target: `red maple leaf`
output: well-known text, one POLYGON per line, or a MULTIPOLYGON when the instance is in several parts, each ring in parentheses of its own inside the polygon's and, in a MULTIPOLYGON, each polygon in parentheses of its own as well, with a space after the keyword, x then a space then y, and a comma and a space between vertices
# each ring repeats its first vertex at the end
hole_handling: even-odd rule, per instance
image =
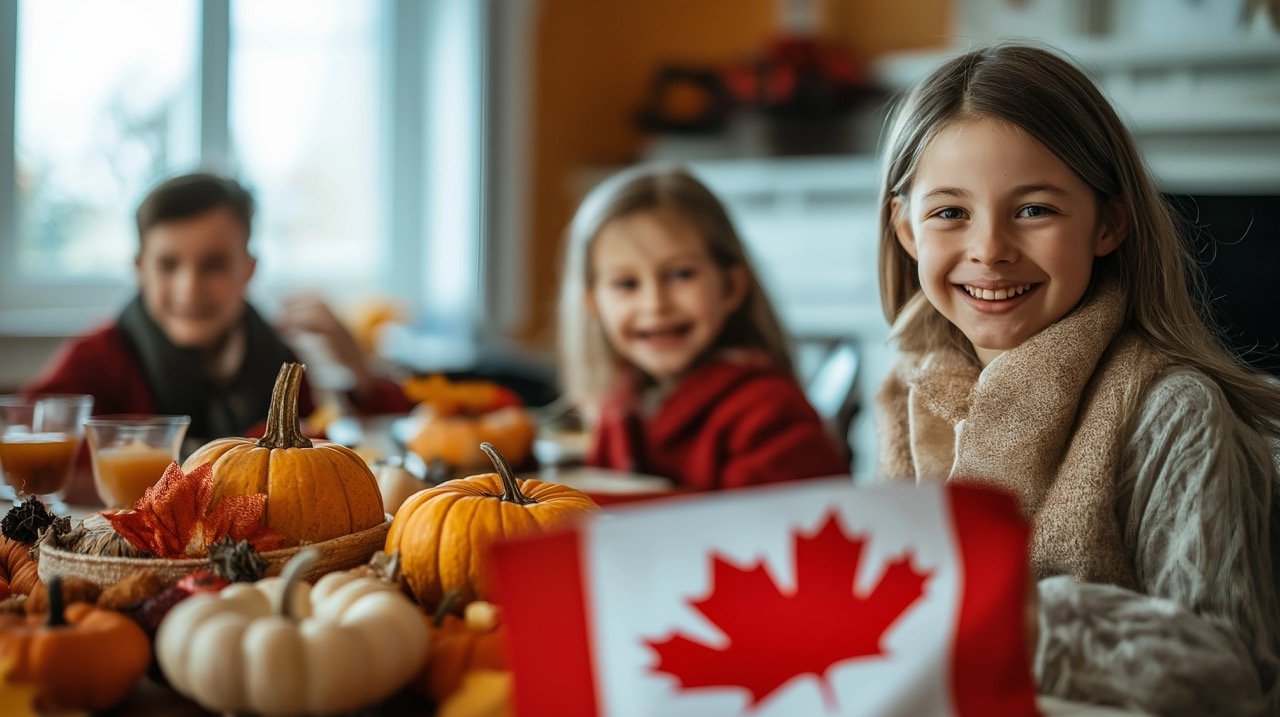
POLYGON ((790 594, 780 591, 760 559, 744 570, 713 554, 711 588, 708 595, 689 604, 722 631, 728 642, 721 648, 700 643, 677 632, 660 641, 646 640, 659 659, 649 669, 676 677, 681 689, 704 687, 743 687, 750 692, 753 707, 795 677, 811 674, 817 678, 828 708, 834 708, 836 698, 824 675, 836 662, 884 654, 881 645, 883 634, 922 596, 924 584, 932 572, 913 569, 909 552, 888 563, 873 589, 855 595, 854 584, 866 540, 865 536, 845 536, 834 511, 811 535, 792 533, 796 588, 790 594))
POLYGON ((237 540, 247 540, 258 552, 279 548, 285 538, 262 522, 267 496, 260 494, 224 497, 212 506, 213 482, 211 467, 205 463, 185 475, 176 462, 170 464, 159 481, 147 489, 131 510, 103 512, 114 529, 136 547, 164 558, 204 557, 209 545, 227 536, 237 540))

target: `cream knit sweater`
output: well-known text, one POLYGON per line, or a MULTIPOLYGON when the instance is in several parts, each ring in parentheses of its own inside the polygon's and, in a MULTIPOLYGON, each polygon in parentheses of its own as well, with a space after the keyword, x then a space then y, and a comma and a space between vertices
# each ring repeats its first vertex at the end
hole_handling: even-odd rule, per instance
POLYGON ((1166 715, 1280 715, 1280 500, 1274 447, 1238 418, 1215 383, 1195 370, 1173 365, 1135 336, 1121 332, 1123 299, 1116 285, 1101 285, 1070 315, 981 369, 954 350, 904 356, 877 396, 883 478, 902 480, 978 479, 1013 491, 1035 524, 1030 559, 1040 580, 1040 638, 1034 669, 1042 692, 1066 698, 1128 707, 1166 715))
POLYGON ((1124 444, 1117 484, 1117 516, 1139 587, 1137 591, 1058 576, 1040 581, 1040 640, 1034 668, 1041 692, 1073 699, 1131 707, 1162 715, 1280 715, 1280 599, 1280 497, 1276 490, 1275 451, 1237 417, 1216 385, 1197 371, 1175 367, 1156 380, 1141 403, 1132 434, 1124 444))

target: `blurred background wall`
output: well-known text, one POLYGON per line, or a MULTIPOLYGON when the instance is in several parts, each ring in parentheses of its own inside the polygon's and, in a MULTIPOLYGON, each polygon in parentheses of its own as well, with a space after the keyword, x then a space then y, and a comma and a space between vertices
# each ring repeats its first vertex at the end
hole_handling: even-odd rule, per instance
MULTIPOLYGON (((374 315, 395 317, 378 336, 376 350, 400 369, 503 372, 548 383, 562 232, 578 199, 594 182, 629 163, 649 159, 688 161, 727 201, 791 329, 801 340, 805 374, 817 372, 834 346, 856 346, 858 392, 863 400, 889 360, 874 282, 876 151, 888 103, 941 59, 975 43, 1025 37, 1068 51, 1099 81, 1135 132, 1162 187, 1183 211, 1218 298, 1212 307, 1227 336, 1262 369, 1280 373, 1280 306, 1271 281, 1280 253, 1280 1, 1264 0, 323 0, 0 0, 0 391, 11 390, 44 364, 59 340, 113 316, 131 294, 132 208, 154 181, 200 167, 233 174, 250 186, 261 204, 251 248, 260 260, 252 298, 268 315, 281 295, 300 291, 323 293, 356 325, 374 315)), ((871 445, 864 411, 859 442, 871 445)))

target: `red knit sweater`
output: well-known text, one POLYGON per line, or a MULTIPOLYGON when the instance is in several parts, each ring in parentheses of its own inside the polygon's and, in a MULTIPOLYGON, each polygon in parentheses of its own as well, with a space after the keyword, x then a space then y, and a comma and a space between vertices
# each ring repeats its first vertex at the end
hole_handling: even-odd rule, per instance
POLYGON ((718 358, 706 361, 686 375, 649 417, 641 416, 632 393, 622 392, 602 406, 587 458, 588 465, 659 475, 673 480, 681 487, 697 490, 728 488, 811 477, 848 474, 850 468, 792 376, 762 361, 718 358))

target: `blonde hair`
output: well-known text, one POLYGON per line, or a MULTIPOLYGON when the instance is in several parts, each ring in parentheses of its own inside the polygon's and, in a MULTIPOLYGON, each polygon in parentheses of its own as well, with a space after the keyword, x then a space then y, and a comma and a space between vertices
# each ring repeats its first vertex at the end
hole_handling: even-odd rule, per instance
POLYGON ((644 165, 617 173, 594 188, 582 202, 568 228, 559 307, 559 345, 562 382, 570 399, 582 407, 596 403, 616 386, 620 374, 628 368, 626 362, 610 347, 598 319, 588 309, 587 296, 593 285, 591 252, 595 239, 610 222, 643 211, 670 211, 691 224, 702 238, 713 261, 721 268, 741 267, 747 283, 743 301, 727 320, 710 348, 751 348, 763 350, 779 368, 793 374, 789 340, 751 264, 745 247, 722 203, 710 190, 681 167, 644 165))
POLYGON ((1280 392, 1268 377, 1248 369, 1211 332, 1197 310, 1206 297, 1203 277, 1189 249, 1182 242, 1173 217, 1159 194, 1128 131, 1097 87, 1073 64, 1046 49, 1023 45, 1007 44, 974 51, 948 61, 923 80, 899 105, 892 123, 886 151, 880 201, 879 277, 882 306, 900 350, 917 352, 950 346, 973 352, 965 336, 930 304, 920 289, 915 263, 901 246, 894 228, 893 199, 903 207, 922 152, 940 129, 956 119, 991 117, 1020 126, 1053 152, 1094 191, 1101 211, 1119 210, 1127 216, 1127 231, 1117 250, 1094 261, 1094 277, 1116 277, 1126 291, 1125 325, 1177 362, 1200 370, 1219 385, 1237 413, 1264 433, 1280 436, 1280 392))

